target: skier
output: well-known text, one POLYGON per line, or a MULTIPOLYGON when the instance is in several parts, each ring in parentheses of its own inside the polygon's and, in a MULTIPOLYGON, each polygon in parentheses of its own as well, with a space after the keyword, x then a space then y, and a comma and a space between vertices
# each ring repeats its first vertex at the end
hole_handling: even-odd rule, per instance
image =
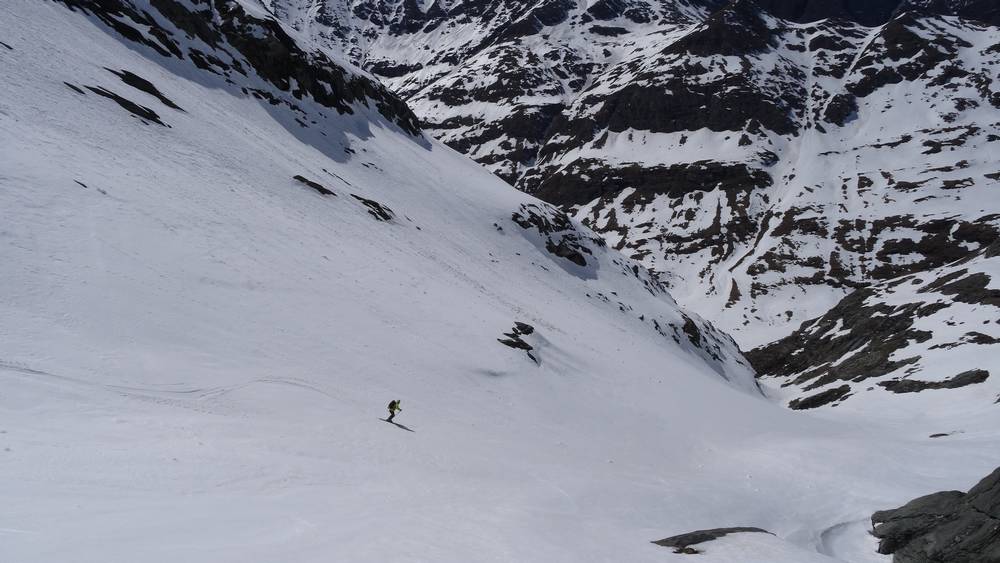
POLYGON ((397 400, 393 400, 388 404, 389 416, 386 421, 391 423, 397 411, 401 411, 400 400, 396 399, 397 400))

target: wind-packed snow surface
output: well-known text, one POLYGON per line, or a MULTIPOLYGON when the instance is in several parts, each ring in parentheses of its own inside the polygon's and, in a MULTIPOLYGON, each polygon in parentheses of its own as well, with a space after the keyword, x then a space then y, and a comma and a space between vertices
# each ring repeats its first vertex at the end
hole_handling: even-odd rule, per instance
POLYGON ((145 1, 114 2, 14 0, 0 6, 0 377, 0 560, 13 562, 646 561, 687 560, 649 541, 701 528, 757 525, 776 535, 736 534, 700 547, 704 562, 884 561, 865 532, 869 513, 942 488, 966 488, 999 463, 997 409, 851 421, 788 411, 763 397, 732 340, 678 307, 657 282, 559 211, 513 189, 471 161, 417 132, 405 107, 361 74, 298 47, 292 35, 253 3, 145 1), (378 420, 394 397, 403 400, 397 427, 378 420), (962 430, 941 440, 929 433, 962 430))

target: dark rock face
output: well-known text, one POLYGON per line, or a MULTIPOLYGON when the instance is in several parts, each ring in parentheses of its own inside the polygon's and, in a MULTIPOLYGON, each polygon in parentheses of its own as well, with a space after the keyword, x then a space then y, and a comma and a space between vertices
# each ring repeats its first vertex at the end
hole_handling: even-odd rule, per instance
POLYGON ((700 530, 670 537, 652 542, 657 545, 675 548, 675 553, 694 554, 699 552, 689 547, 691 546, 715 540, 730 534, 739 533, 760 533, 771 534, 768 531, 754 527, 732 527, 728 528, 723 528, 700 530))
POLYGON ((955 491, 940 492, 918 498, 897 509, 876 512, 872 517, 875 535, 880 541, 878 553, 893 554, 893 563, 1000 563, 1000 467, 966 493, 955 491))
POLYGON ((851 389, 850 385, 843 385, 806 397, 792 400, 789 404, 789 408, 796 410, 803 410, 815 408, 841 400, 849 394, 851 389))
POLYGON ((773 180, 765 172, 751 168, 743 164, 734 164, 705 161, 661 167, 623 166, 610 169, 597 160, 578 160, 549 176, 529 192, 540 198, 561 206, 581 205, 597 198, 615 197, 629 187, 635 191, 622 202, 627 206, 641 205, 650 201, 658 195, 679 198, 694 192, 718 189, 725 191, 746 191, 770 186, 773 180))
POLYGON ((828 18, 835 18, 851 20, 867 26, 875 26, 880 25, 888 21, 900 4, 902 0, 756 0, 763 9, 781 18, 799 22, 810 22, 828 18))
POLYGON ((966 386, 985 382, 989 376, 989 372, 981 369, 964 371, 948 380, 933 382, 906 379, 880 382, 879 385, 894 393, 913 393, 931 389, 954 389, 966 386))
POLYGON ((898 308, 887 306, 872 298, 876 294, 870 289, 860 289, 848 296, 821 318, 810 322, 791 336, 767 346, 750 351, 747 356, 760 374, 789 376, 797 375, 786 384, 803 385, 806 391, 840 380, 857 381, 888 374, 913 361, 908 359, 894 360, 889 358, 912 341, 921 342, 929 339, 930 335, 913 328, 913 323, 921 314, 922 305, 914 305, 898 308), (831 367, 830 358, 848 358, 848 360, 831 367), (849 327, 849 331, 842 332, 835 329, 840 326, 849 327), (803 337, 810 343, 802 342, 803 337))

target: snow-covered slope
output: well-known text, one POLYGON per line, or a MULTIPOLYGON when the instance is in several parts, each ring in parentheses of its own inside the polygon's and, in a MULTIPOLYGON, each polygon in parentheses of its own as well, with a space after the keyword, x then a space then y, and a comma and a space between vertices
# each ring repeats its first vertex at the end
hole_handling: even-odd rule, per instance
POLYGON ((787 338, 753 351, 751 356, 762 375, 776 377, 783 387, 789 388, 793 408, 813 408, 846 400, 850 396, 864 397, 863 401, 851 400, 852 407, 919 412, 934 409, 940 411, 994 410, 1000 398, 996 345, 1000 344, 1000 242, 995 242, 982 251, 947 266, 920 273, 903 276, 881 284, 856 290, 819 319, 808 322, 787 338))
MULTIPOLYGON (((380 106, 406 108, 367 79, 326 61, 361 93, 353 100, 312 74, 291 74, 289 91, 266 81, 265 70, 246 54, 279 40, 292 41, 271 18, 259 19, 230 3, 203 3, 196 18, 230 17, 235 31, 198 56, 230 57, 228 75, 194 68, 195 41, 173 25, 182 17, 144 16, 158 27, 142 36, 163 44, 178 43, 182 57, 165 57, 102 27, 101 21, 113 18, 123 26, 152 11, 149 6, 124 2, 117 18, 101 4, 72 1, 90 34, 74 45, 54 29, 55 42, 8 49, 12 83, 5 97, 5 137, 19 142, 5 144, 5 191, 11 263, 42 263, 9 272, 10 297, 46 331, 54 323, 66 327, 63 338, 91 338, 86 359, 101 364, 113 343, 127 335, 132 356, 142 357, 147 335, 157 350, 166 334, 137 334, 135 324, 183 328, 201 318, 231 321, 230 303, 247 315, 238 338, 254 341, 253 327, 262 320, 267 333, 277 325, 292 339, 307 333, 330 339, 331 351, 347 347, 346 336, 388 338, 380 328, 387 321, 418 343, 424 338, 449 340, 447 335, 429 334, 400 317, 412 309, 414 322, 455 327, 474 342, 478 336, 503 359, 511 352, 496 342, 519 320, 537 325, 539 367, 560 365, 564 323, 586 331, 591 323, 569 322, 581 301, 616 325, 642 327, 657 349, 680 351, 733 386, 756 393, 752 375, 731 339, 681 311, 657 282, 552 207, 512 190, 463 157, 388 118, 380 106), (124 308, 113 323, 72 328, 77 319, 98 318, 104 306, 124 308), (132 306, 154 307, 182 298, 186 305, 167 308, 176 322, 151 318, 132 306), (237 296, 246 291, 282 303, 276 311, 258 310, 237 296), (303 93, 306 78, 310 87, 331 94, 329 100, 303 93), (493 312, 466 310, 481 298, 493 312)), ((43 3, 37 25, 60 23, 73 12, 43 3)), ((45 350, 28 325, 11 337, 45 350)), ((478 371, 503 374, 485 355, 478 371)), ((517 370, 526 356, 517 353, 517 370)))
POLYGON ((656 281, 559 211, 511 188, 469 160, 419 132, 405 106, 359 72, 302 47, 294 35, 252 2, 174 0, 10 1, 0 4, 0 380, 0 560, 17 562, 200 561, 686 561, 649 541, 699 528, 740 525, 764 527, 777 535, 733 535, 703 547, 705 562, 881 561, 864 529, 871 512, 941 488, 966 487, 997 465, 997 412, 922 416, 899 423, 869 419, 847 422, 789 411, 763 398, 732 340, 676 305, 656 281), (392 397, 404 402, 398 428, 377 420, 392 397), (941 441, 928 434, 958 427, 966 433, 941 441))
POLYGON ((749 349, 786 336, 802 322, 822 314, 854 288, 943 265, 972 252, 998 236, 996 207, 983 195, 997 186, 1000 91, 1000 16, 996 3, 959 0, 912 1, 668 0, 537 1, 467 0, 423 3, 395 0, 268 0, 275 12, 322 48, 341 53, 372 72, 409 102, 431 134, 470 156, 521 189, 572 212, 611 243, 662 276, 681 303, 703 314, 749 349))

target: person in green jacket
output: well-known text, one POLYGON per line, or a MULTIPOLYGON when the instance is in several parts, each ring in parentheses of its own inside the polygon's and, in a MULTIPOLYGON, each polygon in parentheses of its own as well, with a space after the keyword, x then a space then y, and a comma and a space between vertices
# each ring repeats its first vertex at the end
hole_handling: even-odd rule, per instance
POLYGON ((396 399, 397 400, 393 400, 388 404, 389 416, 386 420, 388 422, 393 422, 393 419, 396 413, 401 410, 400 404, 400 400, 396 399))

